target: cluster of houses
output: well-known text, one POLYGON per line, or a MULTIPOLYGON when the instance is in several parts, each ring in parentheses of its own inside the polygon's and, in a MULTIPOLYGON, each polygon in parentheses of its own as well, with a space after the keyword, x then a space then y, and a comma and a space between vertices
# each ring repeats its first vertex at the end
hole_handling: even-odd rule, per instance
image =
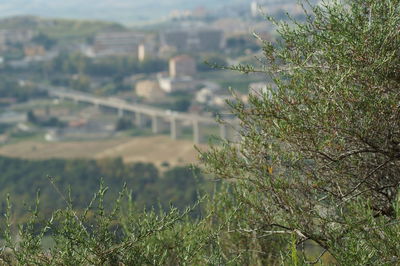
MULTIPOLYGON (((182 53, 194 53, 221 51, 226 48, 226 40, 231 37, 245 36, 249 38, 252 32, 256 32, 266 38, 270 38, 270 32, 265 23, 252 19, 262 16, 263 10, 272 15, 283 9, 288 10, 292 14, 302 13, 301 7, 293 4, 293 0, 254 0, 243 6, 243 10, 238 11, 234 14, 215 14, 203 7, 199 7, 192 10, 174 10, 168 18, 172 21, 178 21, 177 25, 162 30, 158 33, 148 33, 136 31, 104 32, 97 34, 94 38, 93 43, 83 43, 73 47, 86 55, 92 57, 97 57, 117 55, 135 55, 142 61, 150 57, 169 58, 174 55, 182 53), (214 14, 214 19, 208 21, 209 14, 214 14)), ((24 60, 10 62, 14 67, 21 67, 32 61, 43 61, 50 60, 56 56, 57 47, 52 49, 31 41, 39 34, 36 30, 24 29, 2 29, 0 33, 0 54, 18 43, 23 45, 24 60)), ((224 11, 233 10, 232 8, 228 8, 224 11)), ((0 64, 4 61, 0 57, 0 64)))
MULTIPOLYGON (((227 42, 231 37, 245 36, 251 38, 250 34, 252 30, 246 21, 239 18, 222 18, 207 24, 180 23, 178 27, 164 29, 157 33, 140 31, 126 30, 99 32, 89 42, 69 44, 66 48, 65 44, 55 44, 49 47, 37 41, 40 32, 28 29, 0 29, 0 66, 6 64, 15 68, 28 68, 31 64, 54 60, 63 50, 73 53, 80 53, 95 60, 112 56, 122 56, 136 57, 139 62, 160 58, 168 61, 168 71, 150 74, 131 73, 134 75, 123 78, 134 90, 134 94, 146 103, 154 104, 159 103, 178 92, 183 92, 189 94, 192 102, 189 111, 200 113, 207 109, 215 110, 224 107, 227 99, 231 98, 228 91, 217 83, 207 80, 204 74, 199 76, 197 57, 213 53, 223 54, 228 50, 227 42), (1 54, 5 55, 17 46, 23 54, 22 58, 2 58, 1 54)), ((112 124, 104 128, 86 119, 72 120, 62 130, 63 134, 78 132, 80 136, 87 131, 91 134, 95 132, 101 132, 107 135, 113 132, 112 124)), ((175 12, 172 16, 178 19, 190 17, 206 17, 207 12, 200 8, 190 13, 175 12)), ((47 141, 56 140, 61 136, 60 129, 49 131, 46 135, 47 141)), ((92 85, 96 83, 103 84, 101 77, 90 77, 92 85)), ((253 84, 254 90, 262 91, 266 89, 260 84, 253 84)), ((8 117, 1 117, 1 119, 11 119, 8 117)))
MULTIPOLYGON (((140 62, 150 58, 163 58, 169 60, 169 71, 153 75, 145 75, 131 82, 137 96, 148 102, 161 102, 166 95, 179 91, 190 92, 193 96, 193 102, 200 104, 218 107, 223 106, 230 96, 215 83, 197 78, 197 62, 191 55, 213 52, 223 52, 226 44, 226 35, 223 30, 214 28, 206 27, 194 29, 187 29, 183 28, 166 30, 158 34, 147 34, 143 32, 133 31, 108 32, 98 33, 91 44, 77 46, 80 52, 89 57, 124 56, 136 56, 140 62)), ((24 59, 8 62, 15 67, 22 67, 28 65, 34 61, 52 60, 58 54, 57 47, 49 51, 42 45, 32 42, 37 33, 31 30, 1 30, 0 35, 0 52, 8 49, 17 43, 24 45, 24 59)))
MULTIPOLYGON (((135 87, 136 95, 150 102, 158 102, 163 100, 166 95, 176 92, 185 92, 193 95, 193 102, 201 105, 217 107, 222 107, 226 105, 226 100, 232 98, 226 89, 221 88, 217 83, 201 79, 197 79, 196 76, 197 72, 195 59, 185 54, 173 57, 169 61, 169 73, 159 73, 152 79, 145 79, 137 81, 135 87)), ((194 111, 199 112, 199 109, 194 111)))
POLYGON ((22 51, 22 59, 13 59, 7 60, 2 56, 0 56, 0 65, 3 65, 7 62, 11 66, 15 68, 19 68, 28 67, 32 62, 36 62, 49 61, 55 58, 59 54, 55 49, 50 49, 44 45, 39 43, 35 42, 35 38, 40 34, 38 32, 33 30, 27 29, 4 29, 0 31, 0 54, 10 54, 16 47, 20 47, 22 51))
POLYGON ((145 34, 141 32, 134 32, 130 31, 122 32, 111 32, 96 34, 93 46, 85 47, 84 53, 88 56, 93 57, 97 57, 113 55, 129 55, 137 56, 140 61, 150 57, 155 57, 166 58, 173 54, 185 52, 203 52, 220 51, 224 46, 224 36, 222 30, 204 28, 195 30, 183 29, 166 30, 158 34, 145 34))

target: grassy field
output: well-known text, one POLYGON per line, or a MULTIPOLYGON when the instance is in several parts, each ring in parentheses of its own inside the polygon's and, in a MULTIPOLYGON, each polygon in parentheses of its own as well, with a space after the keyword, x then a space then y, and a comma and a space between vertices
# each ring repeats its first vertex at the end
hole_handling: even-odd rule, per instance
MULTIPOLYGON (((96 159, 118 157, 122 157, 125 162, 151 162, 159 166, 164 162, 168 162, 171 166, 188 164, 197 162, 198 153, 194 148, 193 142, 185 140, 172 141, 168 136, 152 136, 150 137, 136 137, 95 141, 48 142, 31 140, 23 141, 13 144, 4 145, 0 147, 0 155, 12 157, 31 159, 66 158, 91 158, 96 159)), ((207 145, 200 145, 200 149, 206 149, 207 145)))
POLYGON ((214 71, 199 73, 198 76, 199 79, 206 79, 214 82, 220 85, 228 94, 228 88, 230 87, 236 91, 240 93, 247 94, 248 92, 249 84, 253 82, 265 82, 266 80, 265 75, 253 74, 245 74, 233 71, 225 70, 217 70, 214 71))

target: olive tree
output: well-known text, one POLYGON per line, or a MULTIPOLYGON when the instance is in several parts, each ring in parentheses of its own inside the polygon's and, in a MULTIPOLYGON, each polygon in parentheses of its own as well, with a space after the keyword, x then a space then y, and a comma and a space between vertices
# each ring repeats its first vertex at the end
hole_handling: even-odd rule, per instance
MULTIPOLYGON (((267 92, 250 93, 248 104, 238 101, 229 104, 240 122, 239 140, 214 147, 201 155, 209 171, 233 184, 235 201, 243 205, 248 213, 244 218, 246 223, 234 228, 236 233, 249 234, 257 241, 277 236, 295 245, 294 253, 301 251, 302 244, 311 242, 322 248, 321 255, 313 258, 317 263, 324 252, 328 253, 337 263, 351 265, 400 264, 400 215, 399 194, 400 172, 400 0, 345 0, 341 1, 323 1, 318 6, 305 7, 306 23, 270 21, 278 26, 279 43, 263 42, 263 55, 260 66, 236 66, 231 68, 246 73, 261 72, 274 81, 267 92)), ((254 247, 259 251, 258 260, 263 261, 264 248, 261 244, 254 247)))

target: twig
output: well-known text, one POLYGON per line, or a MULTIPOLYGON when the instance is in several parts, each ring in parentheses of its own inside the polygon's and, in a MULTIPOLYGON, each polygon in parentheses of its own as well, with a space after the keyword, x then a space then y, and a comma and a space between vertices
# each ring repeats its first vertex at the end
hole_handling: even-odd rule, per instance
POLYGON ((323 255, 327 252, 329 251, 326 249, 324 249, 318 257, 313 261, 306 261, 307 264, 309 264, 313 265, 318 263, 321 259, 323 255))
POLYGON ((74 217, 79 224, 82 228, 86 234, 88 237, 89 235, 89 234, 86 228, 83 224, 81 220, 79 218, 74 210, 73 211, 72 205, 66 198, 62 192, 59 189, 56 185, 52 177, 48 176, 48 178, 53 187, 56 191, 61 197, 67 205, 71 210, 72 214, 73 212, 74 217))

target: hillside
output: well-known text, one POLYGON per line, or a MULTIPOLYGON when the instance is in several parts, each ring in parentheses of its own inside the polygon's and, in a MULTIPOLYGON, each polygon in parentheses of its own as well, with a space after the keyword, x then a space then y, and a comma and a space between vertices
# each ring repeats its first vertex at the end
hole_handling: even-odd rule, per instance
MULTIPOLYGON (((64 200, 53 187, 52 182, 56 184, 57 188, 65 194, 70 186, 72 191, 71 197, 74 202, 74 207, 80 210, 86 207, 93 195, 97 191, 102 179, 109 190, 105 204, 110 207, 113 203, 115 198, 125 185, 135 200, 135 204, 140 208, 169 208, 171 203, 182 209, 189 205, 194 203, 200 185, 206 183, 198 169, 186 167, 167 167, 161 172, 153 164, 143 163, 133 163, 125 164, 119 159, 90 160, 86 159, 67 159, 27 160, 4 157, 0 156, 0 166, 2 170, 0 182, 0 213, 4 213, 4 203, 8 193, 10 194, 14 207, 14 214, 16 219, 23 219, 27 207, 35 201, 36 194, 40 189, 41 195, 41 209, 44 215, 66 205, 64 200)), ((2 225, 0 221, 0 229, 2 225)))
POLYGON ((167 15, 174 9, 181 9, 194 8, 198 6, 204 6, 213 9, 220 7, 226 4, 233 4, 239 2, 236 0, 220 0, 216 1, 208 0, 194 0, 190 1, 184 0, 159 0, 139 1, 117 0, 112 1, 102 0, 88 0, 84 1, 72 0, 67 1, 33 0, 0 0, 0 13, 3 17, 28 14, 46 17, 56 17, 82 19, 95 19, 124 22, 134 22, 158 19, 167 15))
POLYGON ((99 32, 110 31, 120 31, 125 30, 125 27, 117 23, 99 21, 83 20, 61 19, 48 19, 31 16, 17 16, 13 17, 0 19, 0 30, 5 29, 28 29, 43 33, 53 38, 63 41, 84 39, 90 37, 99 32))

